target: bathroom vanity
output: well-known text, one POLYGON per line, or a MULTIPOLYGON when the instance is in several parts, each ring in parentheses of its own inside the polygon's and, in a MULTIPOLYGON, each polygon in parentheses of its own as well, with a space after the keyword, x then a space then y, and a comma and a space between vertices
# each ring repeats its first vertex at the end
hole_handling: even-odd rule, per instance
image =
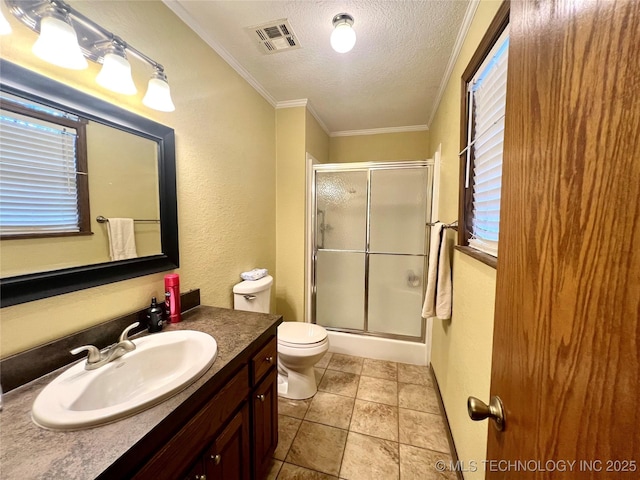
POLYGON ((157 405, 137 414, 103 426, 71 432, 49 431, 38 427, 31 421, 30 412, 35 397, 60 371, 53 372, 6 394, 0 420, 0 462, 3 479, 46 478, 83 479, 141 479, 244 480, 265 478, 277 443, 277 327, 282 321, 280 316, 199 306, 183 314, 183 322, 167 326, 166 330, 198 330, 212 335, 218 343, 218 355, 214 363, 204 375, 183 391, 157 405))

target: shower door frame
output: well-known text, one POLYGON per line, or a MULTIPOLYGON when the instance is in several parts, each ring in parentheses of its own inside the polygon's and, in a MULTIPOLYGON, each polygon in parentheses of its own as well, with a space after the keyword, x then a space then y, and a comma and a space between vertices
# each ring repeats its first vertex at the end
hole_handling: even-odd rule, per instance
POLYGON ((366 229, 365 250, 344 250, 322 249, 328 251, 355 253, 361 253, 365 254, 364 289, 364 319, 363 330, 337 327, 323 327, 332 331, 375 337, 424 343, 426 341, 427 325, 426 319, 421 317, 421 336, 414 336, 368 331, 369 299, 369 254, 382 255, 409 256, 423 256, 422 290, 421 303, 424 303, 430 243, 430 228, 429 224, 432 220, 434 173, 435 164, 433 160, 421 160, 419 161, 379 162, 364 162, 337 164, 313 164, 310 182, 310 206, 311 214, 310 223, 311 247, 310 298, 311 302, 310 315, 310 323, 317 323, 316 312, 317 301, 316 266, 318 250, 316 233, 317 227, 317 217, 316 176, 318 172, 334 172, 363 171, 367 172, 366 229), (411 254, 370 251, 371 183, 371 171, 376 170, 393 170, 423 168, 427 168, 428 178, 425 186, 427 194, 427 204, 425 210, 425 254, 411 254))

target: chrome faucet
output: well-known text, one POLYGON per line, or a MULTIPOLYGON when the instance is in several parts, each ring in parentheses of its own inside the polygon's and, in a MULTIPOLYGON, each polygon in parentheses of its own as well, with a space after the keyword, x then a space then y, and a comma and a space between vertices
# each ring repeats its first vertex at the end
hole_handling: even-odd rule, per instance
POLYGON ((136 346, 132 341, 128 339, 128 333, 134 328, 139 326, 139 322, 135 322, 124 329, 119 338, 118 343, 112 345, 101 351, 96 347, 92 345, 87 345, 76 348, 70 351, 71 354, 76 355, 86 350, 88 353, 85 368, 87 370, 93 370, 99 368, 131 351, 135 350, 136 346))

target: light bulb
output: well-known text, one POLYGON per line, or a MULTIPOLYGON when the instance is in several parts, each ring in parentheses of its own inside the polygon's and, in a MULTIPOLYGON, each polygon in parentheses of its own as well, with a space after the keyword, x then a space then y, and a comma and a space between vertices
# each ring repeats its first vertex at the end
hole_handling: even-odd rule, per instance
POLYGON ((75 31, 71 25, 66 14, 52 8, 43 17, 40 22, 40 34, 32 49, 33 53, 40 58, 48 62, 61 67, 70 69, 79 70, 87 68, 88 64, 78 44, 77 36, 75 31))
POLYGON ((0 12, 0 35, 6 35, 11 33, 12 29, 9 23, 2 12, 1 10, 0 12))
POLYGON ((165 112, 171 112, 175 110, 175 107, 172 101, 170 93, 170 88, 166 76, 163 71, 156 70, 149 81, 147 91, 143 99, 143 104, 150 108, 165 112))
POLYGON ((131 71, 131 66, 127 59, 124 50, 121 46, 112 46, 108 52, 104 55, 103 62, 103 67, 96 78, 96 82, 100 85, 114 92, 129 95, 137 94, 137 89, 133 81, 131 71))
POLYGON ((349 14, 339 14, 334 17, 333 21, 334 29, 330 37, 330 42, 333 49, 339 53, 345 53, 351 50, 354 46, 356 42, 356 34, 352 27, 354 20, 349 14))

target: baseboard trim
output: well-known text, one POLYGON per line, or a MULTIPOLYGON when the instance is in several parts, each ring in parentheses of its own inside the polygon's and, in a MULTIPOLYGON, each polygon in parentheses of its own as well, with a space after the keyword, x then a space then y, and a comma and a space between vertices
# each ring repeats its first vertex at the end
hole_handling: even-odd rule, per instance
MULTIPOLYGON (((450 449, 453 465, 460 465, 452 434, 440 390, 436 376, 432 366, 430 364, 429 369, 436 394, 440 411, 445 421, 445 428, 450 449)), ((456 469, 456 475, 458 480, 464 480, 463 472, 459 469, 456 469)))

